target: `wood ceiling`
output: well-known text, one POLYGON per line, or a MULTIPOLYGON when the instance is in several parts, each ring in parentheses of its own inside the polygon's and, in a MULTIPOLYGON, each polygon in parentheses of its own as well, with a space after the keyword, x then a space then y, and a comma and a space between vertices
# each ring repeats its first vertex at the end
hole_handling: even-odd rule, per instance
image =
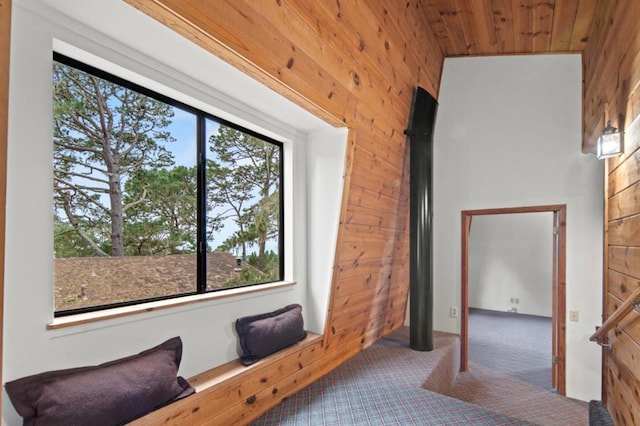
POLYGON ((605 2, 598 0, 423 0, 422 5, 426 9, 428 21, 445 57, 476 55, 487 55, 582 52, 586 44, 597 5, 605 2))

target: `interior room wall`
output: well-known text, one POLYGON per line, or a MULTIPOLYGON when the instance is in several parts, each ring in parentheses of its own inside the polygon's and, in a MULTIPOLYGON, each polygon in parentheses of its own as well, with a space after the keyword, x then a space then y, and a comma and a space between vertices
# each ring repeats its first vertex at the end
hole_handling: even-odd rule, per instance
POLYGON ((581 153, 581 55, 529 56, 447 58, 444 65, 434 139, 434 301, 434 326, 436 330, 459 333, 461 320, 450 317, 450 306, 460 306, 460 230, 461 210, 559 204, 567 204, 567 271, 566 281, 567 315, 570 310, 579 310, 580 322, 566 321, 566 390, 568 396, 584 400, 599 399, 600 390, 601 353, 599 347, 588 341, 588 337, 601 322, 602 234, 602 216, 603 166, 595 157, 581 153))
POLYGON ((506 312, 515 309, 516 313, 552 317, 553 213, 549 212, 534 213, 504 214, 473 217, 469 239, 469 267, 468 298, 470 307, 506 312))
POLYGON ((307 254, 307 312, 305 319, 309 327, 322 333, 326 318, 330 292, 330 288, 337 236, 337 228, 335 224, 339 223, 339 216, 345 160, 347 129, 341 128, 311 134, 306 145, 308 159, 307 164, 306 207, 308 213, 306 243, 308 247, 307 254))
MULTIPOLYGON (((41 371, 95 364, 138 352, 177 335, 182 337, 184 348, 180 374, 186 377, 237 357, 237 339, 233 325, 236 318, 278 308, 290 303, 301 303, 308 329, 322 334, 330 287, 329 280, 322 278, 331 273, 333 254, 319 250, 317 243, 334 247, 338 220, 327 221, 326 217, 338 218, 342 189, 346 131, 333 128, 185 40, 167 28, 122 2, 49 2, 53 9, 46 7, 45 2, 15 1, 13 9, 8 151, 8 173, 6 257, 3 379, 7 381, 41 371), (64 49, 78 48, 126 69, 130 78, 152 81, 154 89, 280 140, 285 146, 285 216, 286 262, 285 279, 297 282, 293 286, 53 330, 45 328, 53 319, 52 129, 51 54, 53 47, 64 49), (307 280, 307 263, 311 263, 319 278, 307 280), (306 237, 308 233, 323 234, 315 245, 306 237), (308 187, 317 191, 312 201, 307 200, 308 187)), ((19 419, 4 393, 3 424, 19 424, 19 419)))

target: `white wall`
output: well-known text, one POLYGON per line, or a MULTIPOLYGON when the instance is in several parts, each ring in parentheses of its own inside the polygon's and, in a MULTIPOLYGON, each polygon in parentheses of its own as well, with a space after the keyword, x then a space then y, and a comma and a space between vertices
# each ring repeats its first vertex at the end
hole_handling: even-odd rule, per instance
POLYGON ((518 313, 550 317, 552 313, 553 219, 553 212, 541 212, 539 213, 504 214, 473 217, 469 239, 468 254, 469 258, 468 299, 470 307, 500 311, 506 311, 515 308, 518 313))
POLYGON ((567 204, 567 310, 580 310, 580 322, 567 322, 566 335, 567 395, 579 399, 598 399, 600 392, 600 348, 587 339, 601 320, 603 165, 593 157, 581 154, 581 57, 577 55, 548 55, 462 58, 446 58, 443 71, 434 139, 434 271, 434 329, 459 333, 461 320, 449 317, 449 307, 460 306, 460 220, 462 210, 556 204, 567 204))
POLYGON ((330 294, 327 290, 331 283, 337 235, 343 181, 347 133, 346 129, 333 129, 311 135, 307 147, 307 156, 314 160, 307 163, 307 210, 310 216, 307 225, 308 231, 307 236, 308 242, 307 259, 308 307, 305 319, 310 327, 322 334, 326 318, 330 294))
MULTIPOLYGON (((333 259, 341 194, 346 132, 335 129, 182 38, 121 1, 49 0, 15 0, 13 6, 9 123, 4 339, 3 377, 5 381, 47 370, 94 364, 135 353, 176 335, 182 336, 184 351, 180 373, 185 377, 237 357, 237 339, 233 326, 235 319, 241 316, 272 310, 290 303, 302 303, 307 328, 319 333, 323 331, 333 259), (285 143, 285 250, 286 256, 285 279, 298 282, 295 286, 146 313, 55 330, 47 330, 45 326, 53 320, 52 124, 51 53, 54 46, 63 52, 112 67, 111 71, 185 102, 268 135, 285 143), (307 280, 307 261, 321 279, 307 280), (319 208, 308 209, 307 191, 318 190, 311 205, 319 208), (316 243, 309 243, 307 233, 325 233, 316 243), (79 53, 78 48, 97 56, 79 53), (314 155, 321 155, 318 165, 314 155)), ((21 424, 4 393, 3 424, 21 424)))

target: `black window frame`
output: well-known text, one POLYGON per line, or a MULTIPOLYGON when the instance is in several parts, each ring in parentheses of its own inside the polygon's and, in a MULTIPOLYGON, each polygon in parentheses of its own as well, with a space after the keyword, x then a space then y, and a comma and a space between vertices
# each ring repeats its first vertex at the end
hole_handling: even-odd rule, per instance
POLYGON ((276 282, 284 280, 285 254, 284 239, 285 223, 284 194, 285 187, 284 164, 284 150, 282 142, 214 115, 125 79, 60 53, 53 51, 52 60, 92 75, 185 111, 194 114, 196 119, 197 191, 197 235, 196 243, 197 247, 196 256, 196 291, 178 294, 78 308, 56 311, 54 305, 54 318, 78 314, 128 306, 201 294, 229 291, 234 289, 276 282), (213 121, 220 125, 228 127, 278 147, 279 155, 279 212, 278 237, 279 276, 277 280, 252 283, 232 287, 207 290, 207 238, 206 231, 207 211, 206 148, 207 144, 206 131, 206 120, 213 121))

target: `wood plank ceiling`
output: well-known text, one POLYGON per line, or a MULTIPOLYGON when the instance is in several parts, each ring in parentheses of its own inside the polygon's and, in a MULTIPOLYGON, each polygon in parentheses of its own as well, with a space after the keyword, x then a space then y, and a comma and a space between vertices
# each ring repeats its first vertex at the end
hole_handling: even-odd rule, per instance
POLYGON ((422 4, 427 13, 428 25, 432 30, 445 57, 483 55, 525 54, 538 53, 579 53, 583 51, 587 42, 597 5, 605 2, 598 0, 422 0, 422 4))

